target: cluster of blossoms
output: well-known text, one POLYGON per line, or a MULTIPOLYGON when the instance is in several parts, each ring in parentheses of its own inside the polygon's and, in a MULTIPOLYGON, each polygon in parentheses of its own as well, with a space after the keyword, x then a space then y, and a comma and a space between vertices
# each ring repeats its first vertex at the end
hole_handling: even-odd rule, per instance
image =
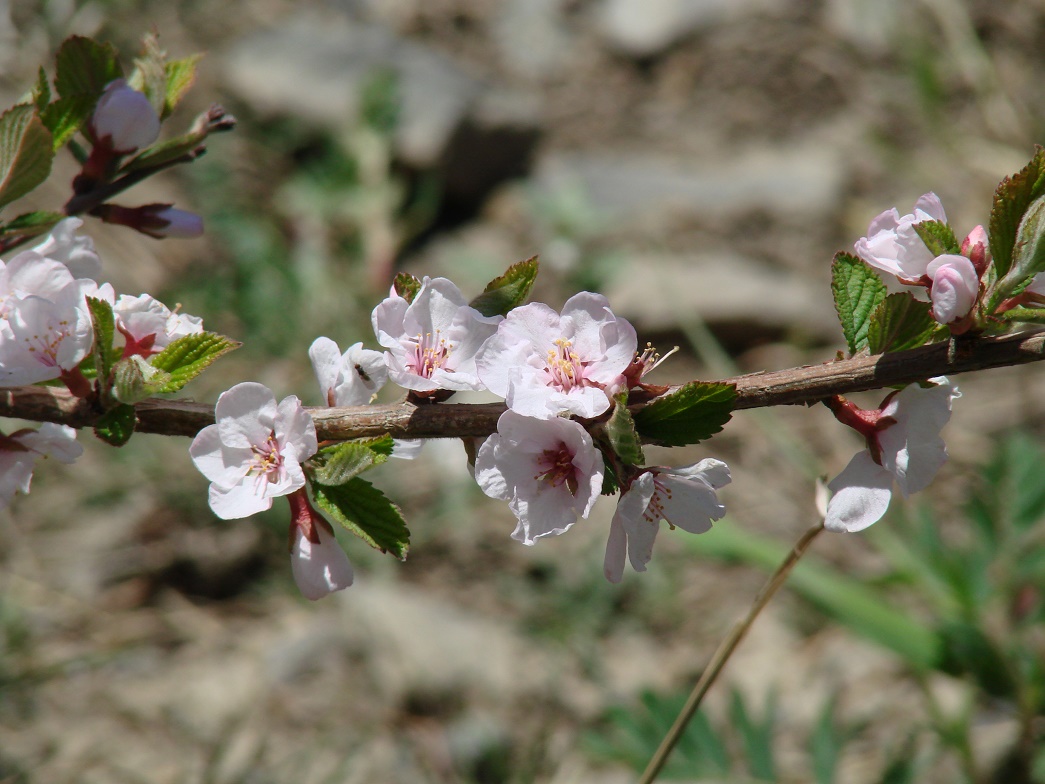
MULTIPOLYGON (((373 310, 372 323, 383 354, 355 344, 342 354, 335 342, 322 336, 311 345, 310 357, 327 406, 355 406, 369 403, 385 381, 390 379, 419 399, 442 400, 457 391, 489 391, 505 399, 507 407, 492 435, 477 450, 473 475, 486 495, 507 501, 518 522, 512 537, 525 544, 569 530, 580 518, 587 518, 604 486, 607 461, 613 460, 612 450, 596 441, 586 427, 611 412, 618 394, 638 385, 653 363, 650 351, 638 356, 636 332, 627 321, 616 316, 603 296, 585 292, 568 299, 560 314, 540 302, 517 307, 504 316, 482 316, 449 280, 425 278, 411 299, 395 290, 373 310)), ((200 432, 189 450, 197 466, 211 482, 210 507, 222 518, 244 517, 269 507, 274 496, 289 495, 292 509, 290 532, 293 575, 305 596, 314 599, 352 584, 352 569, 326 523, 308 502, 301 463, 318 451, 315 430, 297 398, 290 396, 277 405, 270 391, 255 384, 239 384, 222 395, 216 407, 217 423, 200 432)), ((622 493, 611 524, 605 559, 605 575, 618 583, 627 557, 637 571, 645 571, 661 521, 698 534, 725 513, 715 492, 731 480, 725 463, 709 459, 685 468, 614 466, 622 493)), ((393 456, 411 457, 420 444, 397 442, 393 456)))
MULTIPOLYGON (((82 222, 77 218, 68 218, 60 222, 43 242, 0 263, 0 387, 13 387, 60 380, 77 396, 87 398, 95 392, 80 366, 95 348, 95 333, 87 298, 96 299, 108 304, 113 311, 116 345, 122 347, 122 357, 150 357, 181 336, 203 332, 200 318, 176 313, 146 293, 139 296, 116 295, 111 285, 94 280, 102 267, 90 238, 76 233, 82 222)), ((47 423, 37 431, 19 431, 9 436, 0 435, 0 505, 8 505, 16 488, 28 493, 33 463, 40 456, 53 456, 63 462, 70 462, 80 454, 73 429, 47 423)))

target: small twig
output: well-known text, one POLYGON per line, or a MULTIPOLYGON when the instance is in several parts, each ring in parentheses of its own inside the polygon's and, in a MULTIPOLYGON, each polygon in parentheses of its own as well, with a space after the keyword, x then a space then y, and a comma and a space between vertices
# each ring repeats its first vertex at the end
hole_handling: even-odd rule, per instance
POLYGON ((650 761, 640 780, 640 784, 651 784, 665 765, 670 754, 710 688, 763 609, 782 586, 791 572, 813 541, 824 529, 822 520, 803 534, 760 592, 744 619, 734 626, 729 635, 721 642, 691 693, 686 703, 650 761))

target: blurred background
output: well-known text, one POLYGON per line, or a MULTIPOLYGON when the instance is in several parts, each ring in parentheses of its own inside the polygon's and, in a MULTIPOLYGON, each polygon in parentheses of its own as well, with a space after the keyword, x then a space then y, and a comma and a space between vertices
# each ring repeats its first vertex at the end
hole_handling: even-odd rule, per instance
MULTIPOLYGON (((452 278, 469 297, 510 264, 539 253, 542 267, 534 297, 557 308, 578 289, 598 290, 659 349, 682 348, 652 380, 667 383, 826 361, 845 345, 830 302, 830 259, 865 233, 873 216, 935 190, 959 238, 987 219, 996 182, 1022 167, 1045 136, 1045 2, 962 0, 248 0, 161 2, 0 0, 0 105, 14 104, 70 33, 113 42, 129 71, 143 35, 154 31, 172 58, 204 51, 198 82, 164 132, 172 136, 214 101, 239 118, 237 131, 212 138, 204 159, 126 193, 120 204, 172 201, 205 217, 204 239, 160 241, 89 220, 108 278, 120 293, 149 292, 245 344, 188 389, 201 402, 246 379, 320 405, 306 350, 317 335, 376 348, 368 318, 396 271, 452 278)), ((663 530, 649 571, 611 587, 601 575, 610 499, 566 535, 527 549, 508 538, 515 522, 505 505, 485 498, 470 478, 459 442, 429 443, 419 461, 387 465, 367 475, 402 506, 413 531, 410 558, 401 564, 344 535, 358 584, 314 605, 299 597, 288 570, 285 503, 248 521, 217 521, 182 440, 142 435, 118 451, 82 435, 88 453, 74 466, 42 465, 31 493, 0 514, 0 782, 630 782, 646 761, 704 663, 790 544, 815 521, 814 478, 838 473, 861 444, 822 408, 739 412, 721 435, 694 450, 648 450, 650 462, 679 465, 712 455, 730 463, 734 482, 721 493, 729 514, 705 537, 663 530)), ((825 536, 737 654, 668 772, 691 781, 1045 782, 1040 743, 1045 702, 1045 574, 1041 437, 1045 416, 1043 369, 1031 365, 958 378, 963 395, 944 434, 953 457, 925 496, 901 504, 865 536, 825 536)), ((63 154, 36 207, 66 201, 76 164, 63 154)))

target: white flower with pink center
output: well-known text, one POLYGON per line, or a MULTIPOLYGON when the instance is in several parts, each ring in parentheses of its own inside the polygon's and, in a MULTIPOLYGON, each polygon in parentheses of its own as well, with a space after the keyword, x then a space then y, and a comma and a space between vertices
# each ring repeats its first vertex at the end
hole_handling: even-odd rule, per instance
POLYGON ((52 229, 44 241, 31 250, 36 253, 65 265, 74 278, 95 278, 101 273, 101 262, 95 250, 92 239, 86 235, 77 234, 77 230, 82 227, 84 221, 75 217, 69 217, 57 223, 52 229))
POLYGON ((867 235, 855 243, 856 254, 871 266, 891 274, 904 284, 915 285, 921 283, 928 266, 935 256, 917 234, 914 225, 926 221, 946 222, 946 215, 938 196, 930 192, 920 197, 915 204, 913 212, 902 216, 893 208, 878 215, 870 224, 867 235))
POLYGON ((203 333, 202 319, 173 311, 147 293, 139 296, 120 295, 113 308, 117 329, 125 339, 123 357, 134 355, 148 357, 161 351, 176 339, 191 334, 203 333))
POLYGON ((67 464, 74 462, 83 452, 83 447, 76 442, 76 431, 71 427, 45 422, 36 430, 22 430, 7 436, 0 434, 0 509, 10 504, 16 492, 29 493, 31 480, 36 461, 42 458, 52 458, 67 464))
POLYGON ((420 392, 430 392, 441 389, 459 391, 483 389, 475 368, 475 355, 484 342, 495 332, 502 316, 486 317, 470 306, 456 286, 448 279, 424 277, 421 288, 410 303, 394 291, 373 310, 372 321, 379 344, 388 349, 385 355, 391 380, 404 388, 420 392))
POLYGON ((629 322, 614 315, 605 296, 582 291, 568 300, 559 314, 543 303, 532 303, 512 310, 477 356, 478 376, 490 391, 504 398, 509 409, 526 416, 548 419, 567 413, 587 418, 595 417, 610 408, 612 394, 625 385, 624 373, 636 356, 637 335, 629 322))
POLYGON ((575 523, 578 517, 586 518, 600 493, 603 481, 603 461, 590 436, 579 424, 562 418, 538 420, 507 411, 499 417, 497 433, 490 436, 478 451, 475 463, 475 478, 486 495, 507 501, 519 523, 511 537, 531 546, 540 538, 563 533, 575 523))
POLYGON ((726 508, 719 502, 716 491, 731 481, 728 466, 720 460, 706 459, 694 465, 674 469, 663 467, 649 467, 633 481, 630 488, 622 494, 611 524, 604 564, 604 574, 610 582, 617 583, 622 579, 626 556, 636 571, 643 572, 651 558, 654 542, 663 519, 671 526, 696 534, 710 530, 713 521, 721 519, 726 508))
POLYGON ((4 329, 0 331, 0 387, 27 385, 61 377, 65 371, 73 371, 90 352, 93 345, 93 328, 84 295, 85 283, 97 287, 92 281, 75 281, 65 286, 52 300, 37 296, 30 296, 17 300, 13 307, 8 302, 9 312, 4 329))
POLYGON ((862 410, 839 398, 834 399, 832 409, 839 420, 860 432, 867 440, 867 448, 855 455, 845 469, 828 484, 831 495, 827 508, 825 528, 838 532, 857 532, 880 520, 889 506, 894 481, 905 498, 927 487, 948 457, 940 432, 951 416, 952 401, 960 396, 959 390, 945 377, 930 379, 932 386, 925 388, 913 383, 898 393, 891 393, 878 410, 862 410))
POLYGON ((332 527, 311 505, 303 488, 288 495, 292 513, 290 532, 290 547, 292 574, 301 593, 310 600, 314 601, 350 586, 354 579, 354 572, 348 557, 338 544, 332 527))
POLYGON ((318 450, 315 425, 296 396, 289 396, 277 405, 273 392, 260 383, 245 382, 236 385, 219 396, 215 409, 216 424, 206 427, 197 434, 190 447, 190 454, 196 467, 210 481, 209 502, 214 514, 224 519, 242 518, 270 508, 274 497, 282 496, 304 487, 305 477, 300 464, 318 450))
POLYGON ((388 374, 384 356, 380 352, 364 349, 361 342, 353 344, 342 354, 336 342, 326 337, 318 337, 309 348, 309 356, 326 405, 332 407, 344 407, 365 405, 369 403, 387 380, 388 374))

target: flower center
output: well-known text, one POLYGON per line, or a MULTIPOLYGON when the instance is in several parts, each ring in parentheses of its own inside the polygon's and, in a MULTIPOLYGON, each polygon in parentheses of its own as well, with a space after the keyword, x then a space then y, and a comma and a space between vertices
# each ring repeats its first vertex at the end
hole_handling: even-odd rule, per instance
POLYGON ((579 488, 576 469, 573 463, 574 454, 570 450, 565 443, 560 443, 558 449, 548 449, 543 451, 536 461, 539 471, 534 477, 538 482, 547 484, 553 487, 558 487, 565 483, 571 494, 576 495, 579 488))
POLYGON ((56 325, 50 326, 50 331, 24 338, 29 355, 41 364, 48 367, 54 367, 58 366, 57 355, 63 340, 73 334, 73 330, 69 320, 58 320, 56 325))
POLYGON ((557 338, 553 344, 554 348, 549 349, 547 353, 546 364, 550 385, 558 387, 565 393, 576 387, 588 386, 592 384, 584 377, 584 370, 585 364, 572 349, 572 342, 564 338, 557 338))
POLYGON ((284 460, 274 433, 271 433, 263 444, 252 444, 251 449, 253 456, 248 464, 247 477, 256 473, 255 491, 259 492, 265 483, 276 483, 280 481, 283 473, 284 460))
MULTIPOLYGON (((644 519, 651 524, 656 525, 663 519, 667 519, 664 514, 665 508, 664 501, 670 502, 672 495, 671 489, 658 479, 654 472, 654 492, 646 509, 643 514, 644 519)), ((669 526, 674 527, 669 520, 669 526)))
POLYGON ((408 365, 409 369, 421 377, 430 378, 435 370, 444 366, 452 354, 453 346, 446 339, 441 337, 440 330, 436 330, 435 333, 418 334, 407 342, 414 343, 414 355, 408 365))

